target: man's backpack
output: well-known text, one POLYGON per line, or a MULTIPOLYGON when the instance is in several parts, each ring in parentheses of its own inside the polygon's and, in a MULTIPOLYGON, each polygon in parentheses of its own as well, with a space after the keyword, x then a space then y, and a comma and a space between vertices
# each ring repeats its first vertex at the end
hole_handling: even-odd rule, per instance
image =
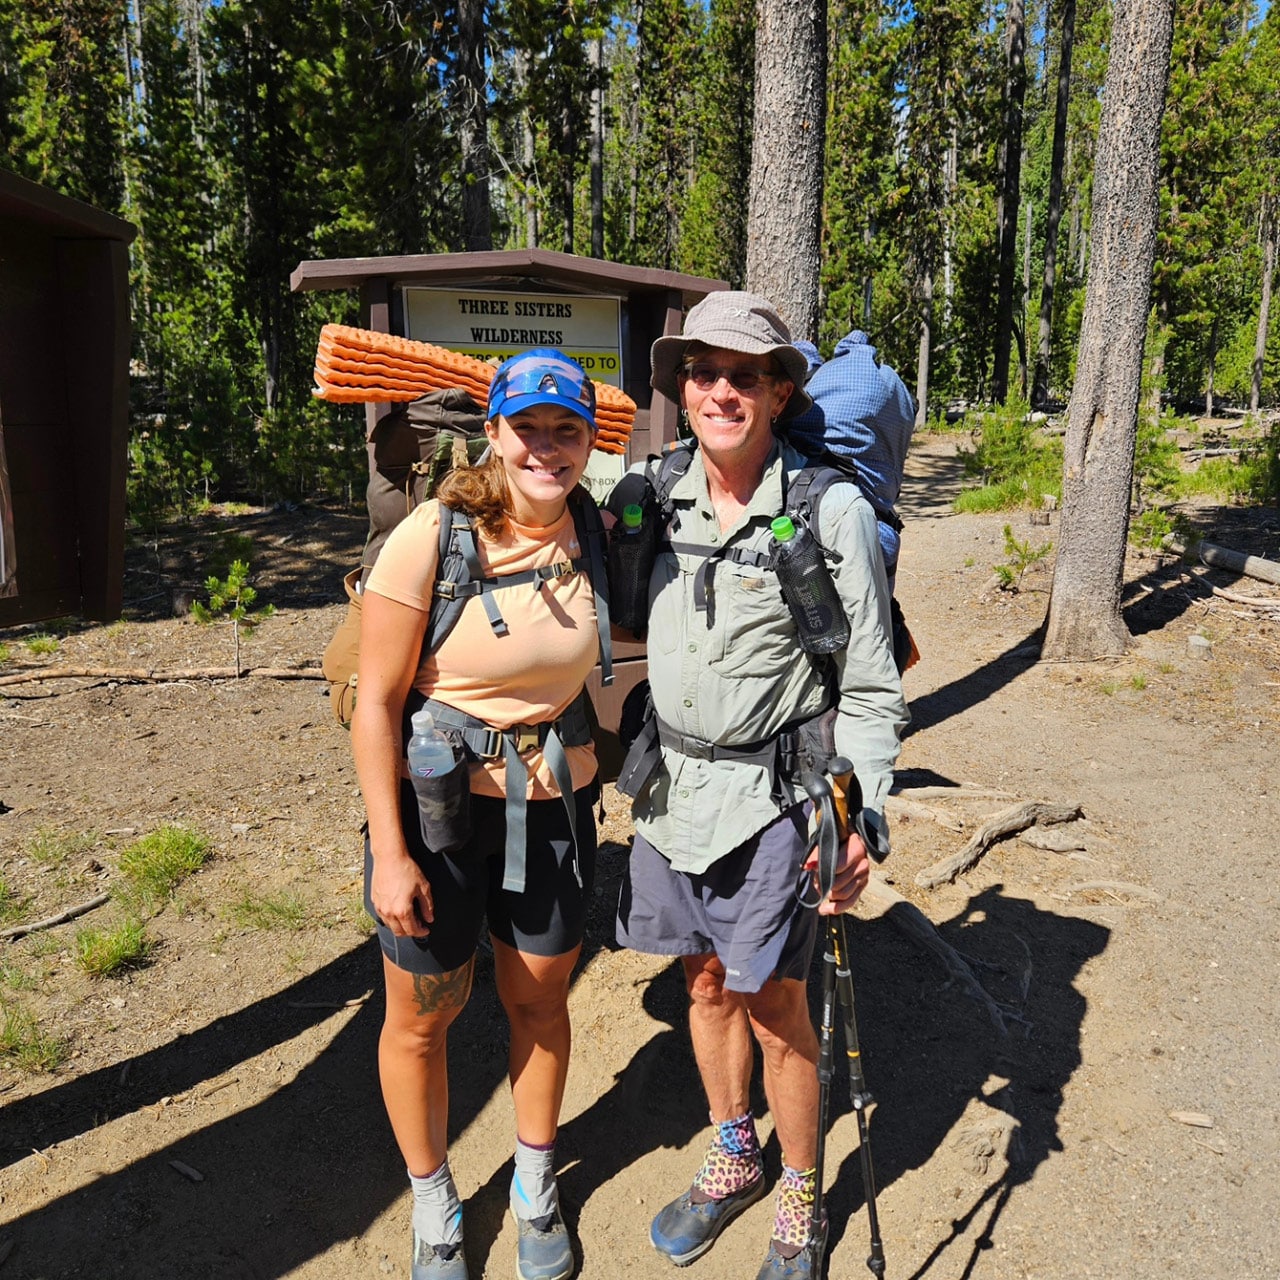
MULTIPOLYGON (((856 471, 846 465, 839 455, 825 451, 821 456, 806 459, 806 465, 784 480, 784 512, 795 522, 803 522, 817 533, 822 498, 834 483, 860 483, 856 471)), ((658 459, 651 459, 648 472, 665 525, 671 514, 670 495, 679 478, 685 474, 692 462, 696 442, 684 442, 669 449, 658 459)), ((892 640, 895 662, 901 675, 919 656, 898 603, 894 598, 891 602, 892 640)), ((754 557, 759 553, 741 551, 721 544, 708 557, 735 559, 744 554, 754 557)))

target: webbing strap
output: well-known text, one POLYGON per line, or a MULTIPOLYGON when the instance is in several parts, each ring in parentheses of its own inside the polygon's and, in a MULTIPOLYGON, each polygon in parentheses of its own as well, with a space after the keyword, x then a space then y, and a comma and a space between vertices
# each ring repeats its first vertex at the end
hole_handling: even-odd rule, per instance
POLYGON ((469 519, 455 517, 456 540, 472 583, 477 584, 488 619, 495 635, 504 636, 508 634, 508 628, 491 592, 485 592, 483 588, 484 577, 473 530, 469 519))
POLYGON ((764 568, 771 564, 771 557, 766 553, 736 545, 713 546, 672 541, 665 544, 670 550, 678 554, 702 557, 702 562, 695 573, 694 588, 694 601, 697 612, 708 612, 708 602, 714 599, 714 570, 717 563, 722 560, 764 568))

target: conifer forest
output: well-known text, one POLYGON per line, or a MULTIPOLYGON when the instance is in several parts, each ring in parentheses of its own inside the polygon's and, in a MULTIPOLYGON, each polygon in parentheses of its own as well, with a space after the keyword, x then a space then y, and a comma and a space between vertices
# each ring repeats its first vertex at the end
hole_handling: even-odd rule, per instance
MULTIPOLYGON (((780 0, 314 0, 0 0, 0 166, 134 222, 131 507, 135 515, 213 496, 273 500, 358 491, 365 468, 362 415, 314 400, 309 389, 318 331, 325 322, 359 323, 354 294, 291 294, 288 277, 300 260, 534 246, 747 284, 754 138, 769 126, 772 170, 792 161, 762 115, 756 32, 780 0)), ((849 328, 863 328, 912 389, 927 387, 927 414, 1018 397, 1033 405, 1063 405, 1070 393, 1088 278, 1092 181, 1113 13, 1109 0, 817 0, 819 43, 791 51, 781 76, 817 71, 824 90, 816 321, 791 321, 826 354, 849 328)), ((1204 414, 1223 404, 1253 410, 1280 402, 1280 327, 1270 304, 1280 210, 1280 19, 1254 0, 1199 0, 1176 7, 1159 153, 1159 213, 1147 343, 1147 374, 1169 405, 1204 414)))

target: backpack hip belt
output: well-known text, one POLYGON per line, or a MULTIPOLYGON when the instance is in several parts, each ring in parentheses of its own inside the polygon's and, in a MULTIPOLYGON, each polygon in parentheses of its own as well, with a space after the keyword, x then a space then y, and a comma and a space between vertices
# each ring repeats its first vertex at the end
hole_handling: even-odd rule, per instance
POLYGON ((522 894, 526 888, 527 812, 527 768, 522 754, 540 747, 565 805, 572 839, 573 867, 578 884, 582 885, 576 810, 572 774, 564 748, 585 745, 593 740, 584 689, 557 719, 535 724, 522 724, 501 730, 435 699, 426 699, 438 727, 451 739, 462 743, 475 758, 488 761, 504 758, 506 770, 506 831, 503 890, 522 894))

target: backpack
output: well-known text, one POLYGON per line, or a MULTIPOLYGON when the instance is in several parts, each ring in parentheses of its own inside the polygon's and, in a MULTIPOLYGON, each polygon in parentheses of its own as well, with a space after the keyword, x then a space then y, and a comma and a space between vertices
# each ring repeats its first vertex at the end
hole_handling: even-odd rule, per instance
MULTIPOLYGON (((476 462, 488 442, 483 430, 484 411, 464 390, 448 389, 429 393, 396 408, 377 422, 368 437, 369 479, 366 493, 370 524, 360 566, 344 575, 343 583, 348 602, 346 614, 323 652, 322 669, 329 684, 330 706, 339 724, 349 729, 354 708, 364 585, 390 532, 412 509, 431 498, 439 484, 454 467, 476 462)), ((490 620, 501 617, 490 594, 498 585, 512 585, 528 578, 482 579, 469 519, 442 505, 438 574, 424 647, 429 654, 443 643, 470 595, 481 594, 490 620), (447 600, 438 593, 442 584, 457 595, 447 600)), ((578 539, 595 594, 598 614, 602 618, 601 651, 605 682, 612 680, 603 549, 604 533, 598 510, 576 490, 570 501, 578 539)))
MULTIPOLYGON (((605 563, 605 534, 597 504, 579 487, 570 495, 569 504, 582 556, 570 562, 489 577, 484 576, 470 518, 441 502, 438 562, 431 607, 423 642, 423 654, 435 652, 453 630, 468 599, 479 595, 495 634, 504 635, 508 632, 493 594, 498 588, 545 581, 571 572, 586 571, 593 590, 598 623, 603 684, 612 683, 612 653, 608 617, 608 593, 605 563)), ((340 724, 349 729, 355 706, 363 584, 371 566, 362 566, 343 577, 348 599, 348 612, 326 649, 322 666, 329 683, 332 709, 340 724)))
MULTIPOLYGON (((788 478, 784 475, 784 513, 796 522, 807 524, 817 534, 822 497, 834 483, 854 483, 863 488, 858 473, 843 456, 825 449, 818 456, 806 458, 805 465, 788 478)), ((691 465, 696 442, 683 442, 670 448, 659 458, 650 458, 647 470, 665 525, 672 513, 670 495, 676 483, 691 465)), ((918 660, 919 654, 896 599, 891 597, 891 638, 895 662, 900 675, 918 660)), ((761 553, 738 547, 722 545, 711 550, 699 572, 704 575, 717 559, 727 559, 767 566, 768 558, 761 553)), ((896 514, 877 511, 877 520, 891 522, 897 531, 903 526, 896 514)), ((702 595, 703 588, 694 588, 702 595)))

